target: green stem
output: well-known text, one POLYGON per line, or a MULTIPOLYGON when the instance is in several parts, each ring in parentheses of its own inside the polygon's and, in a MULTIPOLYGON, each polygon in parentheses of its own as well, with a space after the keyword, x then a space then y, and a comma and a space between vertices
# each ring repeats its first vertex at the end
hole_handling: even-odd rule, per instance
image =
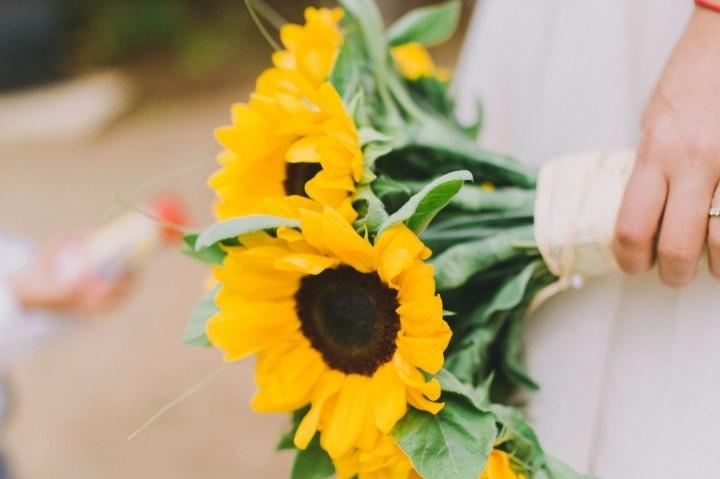
POLYGON ((255 9, 254 0, 245 0, 246 7, 253 21, 263 36, 270 45, 275 51, 280 51, 283 49, 280 45, 269 33, 259 17, 255 9))
POLYGON ((261 17, 278 31, 288 22, 284 17, 271 6, 263 0, 253 0, 254 5, 257 12, 261 17))
POLYGON ((357 19, 367 50, 376 86, 388 116, 388 124, 393 127, 398 127, 402 125, 403 121, 391 94, 387 81, 389 60, 387 43, 383 29, 382 18, 374 2, 370 0, 339 0, 342 7, 357 19))

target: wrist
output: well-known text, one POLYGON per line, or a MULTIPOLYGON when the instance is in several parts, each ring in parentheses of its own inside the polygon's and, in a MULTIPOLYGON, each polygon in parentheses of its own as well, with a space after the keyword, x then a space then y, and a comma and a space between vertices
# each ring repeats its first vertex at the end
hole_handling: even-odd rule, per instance
POLYGON ((39 303, 28 282, 25 277, 21 274, 9 283, 10 290, 14 296, 17 303, 23 310, 32 310, 39 307, 39 303))

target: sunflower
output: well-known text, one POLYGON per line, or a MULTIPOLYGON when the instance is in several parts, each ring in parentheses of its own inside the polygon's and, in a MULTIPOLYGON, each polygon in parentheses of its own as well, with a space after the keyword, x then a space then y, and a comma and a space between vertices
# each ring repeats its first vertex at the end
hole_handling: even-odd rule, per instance
MULTIPOLYGON (((382 436, 373 447, 365 450, 359 448, 333 461, 340 479, 349 479, 355 477, 359 479, 417 479, 422 478, 414 469, 409 459, 403 452, 391 436, 382 436)), ((511 467, 509 454, 501 450, 495 448, 489 456, 485 468, 478 479, 525 479, 524 475, 516 473, 511 467)))
POLYGON ((240 236, 241 247, 227 247, 227 257, 215 273, 221 288, 215 300, 219 311, 207 324, 207 334, 212 344, 226 353, 226 360, 233 361, 257 355, 256 380, 259 389, 251 405, 258 412, 294 411, 309 404, 309 410, 300 423, 294 438, 297 447, 305 448, 316 432, 320 430, 320 445, 333 457, 339 457, 355 446, 371 447, 381 432, 387 434, 406 412, 408 405, 435 414, 443 407, 437 401, 441 391, 437 379, 426 380, 422 371, 433 375, 442 367, 451 332, 442 315, 442 301, 436 293, 432 267, 422 261, 431 253, 408 227, 399 224, 387 230, 373 243, 357 234, 341 214, 327 207, 321 212, 302 210, 300 214, 301 231, 279 228, 274 236, 263 232, 240 236))
POLYGON ((423 77, 433 77, 442 82, 448 81, 450 77, 450 72, 446 69, 436 67, 431 56, 425 47, 419 43, 414 42, 396 46, 391 49, 391 54, 396 65, 402 76, 410 80, 417 80, 423 77))
POLYGON ((272 59, 275 66, 282 69, 293 70, 300 72, 316 85, 325 82, 330 75, 343 40, 343 36, 339 23, 344 14, 341 8, 330 9, 307 7, 304 13, 306 21, 305 25, 291 24, 284 25, 280 31, 280 38, 285 50, 274 53, 272 59))
POLYGON ((250 214, 272 214, 287 217, 296 217, 300 208, 314 208, 316 204, 328 205, 341 212, 347 220, 352 221, 357 217, 351 202, 363 172, 363 160, 357 128, 345 109, 340 97, 332 85, 326 82, 317 87, 297 72, 274 68, 266 71, 258 79, 257 86, 248 103, 234 105, 232 109, 233 124, 216 130, 216 138, 225 149, 217 158, 222 167, 209 179, 209 184, 219 198, 215 206, 216 215, 221 219, 250 214))

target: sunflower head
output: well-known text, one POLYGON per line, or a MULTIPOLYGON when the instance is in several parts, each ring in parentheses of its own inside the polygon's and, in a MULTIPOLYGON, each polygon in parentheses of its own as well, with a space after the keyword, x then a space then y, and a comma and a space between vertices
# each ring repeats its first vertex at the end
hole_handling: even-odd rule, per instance
POLYGON ((308 7, 305 11, 305 18, 306 22, 304 25, 288 24, 282 27, 280 33, 280 38, 285 50, 273 54, 273 62, 277 68, 298 71, 315 84, 318 85, 327 80, 331 72, 343 40, 343 36, 339 24, 343 14, 342 9, 338 8, 329 9, 308 7))
MULTIPOLYGON (((334 464, 340 479, 348 479, 356 477, 360 479, 420 479, 421 477, 414 469, 411 462, 391 436, 381 436, 372 447, 364 449, 358 448, 334 460, 334 464)), ((478 479, 525 479, 524 475, 516 473, 512 468, 510 462, 510 456, 502 450, 494 449, 489 456, 485 468, 478 479)))
POLYGON ((213 345, 225 351, 227 361, 257 355, 256 383, 259 389, 251 405, 259 412, 292 411, 309 404, 310 408, 298 427, 294 443, 304 449, 317 431, 321 431, 320 444, 333 457, 339 457, 356 446, 370 447, 381 434, 387 434, 405 413, 409 405, 435 414, 443 407, 438 402, 440 387, 437 379, 426 380, 422 371, 433 374, 440 370, 451 332, 442 315, 442 302, 436 293, 432 267, 424 263, 430 252, 406 226, 398 225, 385 231, 374 244, 359 235, 339 212, 326 207, 322 212, 302 210, 300 215, 301 231, 279 228, 274 236, 263 232, 240 236, 241 246, 228 248, 224 264, 215 271, 221 288, 215 300, 220 311, 207 323, 207 334, 213 345))
POLYGON ((396 46, 391 49, 391 54, 396 65, 402 76, 410 80, 417 80, 423 77, 433 77, 442 82, 448 81, 450 77, 450 72, 446 69, 436 67, 432 58, 427 49, 420 43, 414 42, 396 46))
POLYGON ((259 77, 256 90, 247 104, 235 104, 232 109, 233 124, 216 130, 216 138, 225 149, 217 158, 222 168, 210 178, 209 183, 219 198, 215 207, 218 218, 223 219, 250 214, 270 214, 287 217, 297 217, 300 208, 315 209, 317 204, 330 206, 341 212, 346 219, 353 220, 356 214, 352 206, 352 198, 363 173, 363 160, 357 128, 346 111, 339 95, 330 83, 324 83, 317 87, 297 72, 274 69, 269 69, 259 77))

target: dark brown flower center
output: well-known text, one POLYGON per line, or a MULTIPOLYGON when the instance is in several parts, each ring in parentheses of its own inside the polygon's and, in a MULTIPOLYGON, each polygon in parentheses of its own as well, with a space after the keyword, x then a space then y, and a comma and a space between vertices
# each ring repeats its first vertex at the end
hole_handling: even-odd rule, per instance
POLYGON ((307 197, 305 190, 305 184, 323 169, 319 163, 286 163, 286 176, 283 184, 286 195, 298 195, 307 197))
POLYGON ((391 360, 396 348, 395 342, 401 325, 396 310, 399 305, 396 291, 384 284, 376 273, 361 273, 350 267, 344 266, 326 270, 318 275, 309 275, 302 278, 300 287, 295 295, 297 312, 301 322, 301 330, 315 349, 321 353, 326 364, 330 367, 348 374, 354 373, 370 376, 382 365, 391 360))

